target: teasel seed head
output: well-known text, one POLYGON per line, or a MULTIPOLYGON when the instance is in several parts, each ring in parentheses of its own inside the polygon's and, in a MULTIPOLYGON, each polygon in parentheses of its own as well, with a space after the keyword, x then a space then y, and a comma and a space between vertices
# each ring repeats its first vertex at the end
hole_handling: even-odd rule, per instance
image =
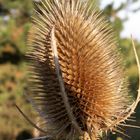
POLYGON ((111 130, 118 131, 118 126, 124 122, 133 113, 134 109, 130 108, 130 98, 128 93, 126 77, 124 71, 120 54, 119 55, 118 46, 113 32, 108 22, 99 10, 90 3, 92 1, 72 0, 42 0, 40 4, 37 4, 33 18, 33 23, 29 38, 29 49, 27 53, 27 56, 29 60, 29 70, 30 74, 29 79, 29 93, 27 95, 33 105, 43 120, 40 126, 46 133, 48 135, 56 139, 72 140, 80 137, 87 138, 94 140, 98 139, 100 133, 111 130))

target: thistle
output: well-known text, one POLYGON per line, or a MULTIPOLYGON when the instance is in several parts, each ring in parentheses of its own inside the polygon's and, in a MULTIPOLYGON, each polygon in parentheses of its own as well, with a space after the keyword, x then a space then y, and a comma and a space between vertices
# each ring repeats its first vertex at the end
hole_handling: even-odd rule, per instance
MULTIPOLYGON (((139 101, 139 95, 134 103, 131 106, 127 86, 127 81, 122 64, 122 60, 117 47, 117 42, 114 36, 114 33, 108 22, 98 9, 88 0, 83 1, 81 0, 42 0, 35 10, 35 13, 33 17, 33 23, 29 38, 29 49, 27 55, 29 62, 29 70, 30 74, 29 81, 29 93, 27 96, 43 121, 41 122, 39 127, 46 135, 59 140, 73 140, 82 137, 82 139, 97 140, 101 133, 112 131, 120 132, 120 126, 125 124, 124 122, 129 119, 139 101)), ((136 52, 134 47, 137 63, 140 68, 136 52)))

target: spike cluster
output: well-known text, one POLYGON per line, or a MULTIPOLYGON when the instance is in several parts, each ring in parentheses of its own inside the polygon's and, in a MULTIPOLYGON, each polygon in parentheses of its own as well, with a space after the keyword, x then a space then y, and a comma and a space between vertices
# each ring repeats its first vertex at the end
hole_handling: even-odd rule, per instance
POLYGON ((30 48, 27 54, 29 60, 30 70, 29 69, 31 75, 29 79, 29 93, 28 95, 33 105, 44 121, 42 122, 40 127, 47 133, 45 134, 57 139, 72 140, 85 135, 85 133, 89 135, 89 139, 96 140, 101 132, 112 129, 114 130, 118 121, 125 116, 126 110, 130 104, 125 76, 122 66, 122 61, 118 52, 114 34, 111 28, 106 20, 98 10, 97 8, 93 8, 93 4, 89 0, 85 1, 79 0, 42 0, 40 4, 38 4, 33 17, 33 24, 29 39, 30 48), (55 49, 57 54, 56 55, 53 49, 55 49))

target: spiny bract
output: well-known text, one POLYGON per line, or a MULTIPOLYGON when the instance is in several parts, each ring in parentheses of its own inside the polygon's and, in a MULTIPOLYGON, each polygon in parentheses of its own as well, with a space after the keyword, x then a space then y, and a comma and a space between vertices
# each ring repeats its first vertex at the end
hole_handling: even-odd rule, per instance
POLYGON ((122 122, 116 123, 125 116, 126 110, 130 104, 124 71, 113 32, 109 24, 99 11, 90 0, 42 0, 37 6, 33 19, 32 29, 29 38, 29 42, 30 48, 27 54, 30 66, 29 91, 30 91, 28 95, 33 105, 44 121, 42 122, 40 127, 47 133, 45 134, 59 140, 66 139, 71 140, 81 136, 89 135, 89 139, 93 140, 98 138, 100 133, 109 130, 117 130, 115 126, 122 122))

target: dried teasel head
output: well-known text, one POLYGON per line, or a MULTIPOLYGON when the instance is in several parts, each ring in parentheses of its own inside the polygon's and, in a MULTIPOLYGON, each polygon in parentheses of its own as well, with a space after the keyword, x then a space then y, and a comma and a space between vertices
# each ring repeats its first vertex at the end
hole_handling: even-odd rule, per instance
MULTIPOLYGON (((81 137, 93 140, 98 139, 100 133, 111 130, 118 131, 118 126, 123 125, 124 121, 130 117, 139 101, 139 96, 131 106, 130 104, 130 98, 128 93, 127 84, 121 58, 117 46, 114 34, 109 24, 99 11, 94 7, 90 0, 85 1, 79 0, 42 0, 37 6, 33 19, 33 24, 29 39, 29 50, 27 54, 29 61, 30 68, 29 70, 31 75, 29 79, 29 93, 27 95, 33 105, 43 120, 40 124, 41 129, 49 136, 56 139, 72 140, 81 137)), ((138 65, 140 67, 135 49, 134 47, 138 65)))

